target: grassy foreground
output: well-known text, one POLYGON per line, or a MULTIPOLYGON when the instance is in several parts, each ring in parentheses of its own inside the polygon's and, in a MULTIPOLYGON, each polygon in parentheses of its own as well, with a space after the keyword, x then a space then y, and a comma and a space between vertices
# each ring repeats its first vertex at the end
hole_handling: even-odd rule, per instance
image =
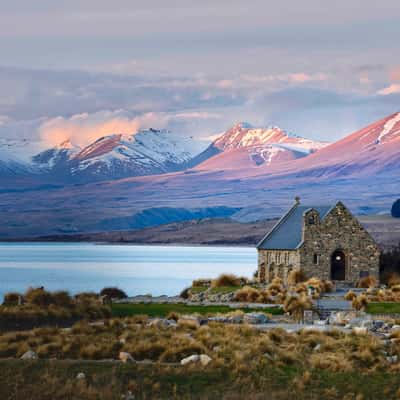
MULTIPOLYGON (((123 317, 139 315, 146 315, 152 317, 166 317, 169 313, 174 312, 181 314, 190 314, 197 313, 201 315, 206 315, 220 313, 229 313, 235 310, 227 306, 210 306, 178 304, 143 304, 121 303, 114 303, 112 306, 112 315, 115 317, 123 317)), ((284 313, 281 308, 265 308, 260 311, 274 315, 280 315, 284 313)), ((256 310, 249 308, 243 308, 242 311, 247 312, 253 312, 256 310)))
POLYGON ((380 303, 368 303, 366 311, 371 314, 400 314, 400 303, 391 302, 389 303, 382 302, 380 303))
POLYGON ((307 370, 298 366, 276 366, 263 362, 256 366, 250 371, 237 374, 225 367, 205 369, 185 369, 155 365, 121 364, 61 361, 54 362, 48 361, 22 362, 18 360, 0 360, 0 398, 7 399, 62 400, 66 399, 111 400, 121 400, 130 392, 138 399, 245 399, 243 398, 281 400, 294 397, 298 399, 349 399, 362 400, 383 398, 388 399, 399 399, 400 377, 396 374, 389 374, 382 371, 376 371, 367 375, 356 371, 344 372, 329 372, 319 369, 307 370), (83 371, 87 377, 83 380, 77 380, 76 375, 83 371))

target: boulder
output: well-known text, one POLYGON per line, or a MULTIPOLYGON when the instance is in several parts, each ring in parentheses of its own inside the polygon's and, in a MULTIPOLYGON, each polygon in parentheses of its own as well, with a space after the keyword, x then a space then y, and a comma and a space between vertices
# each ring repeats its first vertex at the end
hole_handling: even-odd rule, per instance
POLYGON ((212 358, 205 354, 201 354, 199 359, 202 366, 207 366, 212 360, 212 358))
POLYGON ((200 361, 200 356, 198 355, 192 355, 182 359, 180 362, 180 364, 184 366, 185 365, 192 363, 195 363, 200 361))
POLYGON ((397 363, 398 361, 398 356, 396 355, 392 355, 394 356, 390 356, 386 357, 386 360, 391 364, 397 363))
POLYGON ((176 327, 177 325, 176 321, 171 319, 172 320, 160 318, 154 318, 156 319, 152 319, 147 325, 148 326, 153 326, 159 328, 163 328, 176 327))
POLYGON ((134 359, 130 353, 126 352, 120 352, 119 355, 119 360, 123 362, 124 363, 134 362, 134 359))
POLYGON ((357 335, 365 335, 369 332, 368 331, 366 327, 359 327, 355 326, 357 327, 353 327, 353 333, 357 335))
POLYGON ((26 352, 19 358, 22 360, 34 360, 38 359, 38 355, 34 351, 30 350, 26 352))
POLYGON ((82 372, 79 372, 76 377, 77 380, 82 380, 86 379, 86 375, 82 372))
POLYGON ((263 324, 268 323, 269 319, 265 314, 261 313, 251 312, 253 313, 248 313, 243 316, 243 321, 244 323, 253 324, 263 324))

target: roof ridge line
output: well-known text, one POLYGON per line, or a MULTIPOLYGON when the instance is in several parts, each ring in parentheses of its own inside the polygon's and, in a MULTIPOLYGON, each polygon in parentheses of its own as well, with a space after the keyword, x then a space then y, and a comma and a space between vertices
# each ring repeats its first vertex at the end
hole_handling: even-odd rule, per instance
POLYGON ((259 248, 266 239, 283 223, 293 212, 300 204, 296 202, 279 220, 267 234, 260 240, 256 246, 256 248, 259 248))

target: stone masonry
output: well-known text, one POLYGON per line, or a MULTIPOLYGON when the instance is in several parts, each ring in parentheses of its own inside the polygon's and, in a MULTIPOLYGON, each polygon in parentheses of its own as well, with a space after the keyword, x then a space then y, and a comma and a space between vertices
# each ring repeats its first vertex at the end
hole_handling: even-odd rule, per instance
MULTIPOLYGON (((342 203, 338 202, 322 217, 314 207, 307 208, 301 215, 303 220, 298 225, 301 230, 299 237, 300 241, 295 248, 263 248, 268 241, 268 236, 258 245, 258 278, 260 282, 269 282, 275 277, 279 277, 286 281, 290 270, 301 270, 307 278, 314 277, 330 280, 344 281, 355 283, 363 276, 372 276, 379 280, 379 266, 380 250, 371 236, 359 222, 342 203)), ((284 229, 281 225, 293 223, 293 217, 290 219, 289 211, 287 221, 283 221, 277 229, 284 229)), ((287 230, 288 234, 294 234, 289 225, 287 230)), ((294 207, 299 207, 299 199, 294 207)))

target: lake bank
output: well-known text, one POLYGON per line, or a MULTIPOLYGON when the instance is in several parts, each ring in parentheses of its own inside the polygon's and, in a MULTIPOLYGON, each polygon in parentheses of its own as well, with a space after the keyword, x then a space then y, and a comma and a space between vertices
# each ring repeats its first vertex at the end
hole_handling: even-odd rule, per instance
POLYGON ((43 286, 49 290, 66 290, 73 294, 84 291, 92 291, 99 292, 103 287, 116 286, 122 288, 130 296, 150 293, 154 295, 177 295, 194 280, 200 277, 213 278, 222 273, 233 273, 250 277, 257 267, 257 257, 255 248, 179 246, 107 245, 96 245, 88 243, 42 243, 38 242, 22 243, 0 243, 0 299, 8 291, 24 292, 28 286, 43 286))

